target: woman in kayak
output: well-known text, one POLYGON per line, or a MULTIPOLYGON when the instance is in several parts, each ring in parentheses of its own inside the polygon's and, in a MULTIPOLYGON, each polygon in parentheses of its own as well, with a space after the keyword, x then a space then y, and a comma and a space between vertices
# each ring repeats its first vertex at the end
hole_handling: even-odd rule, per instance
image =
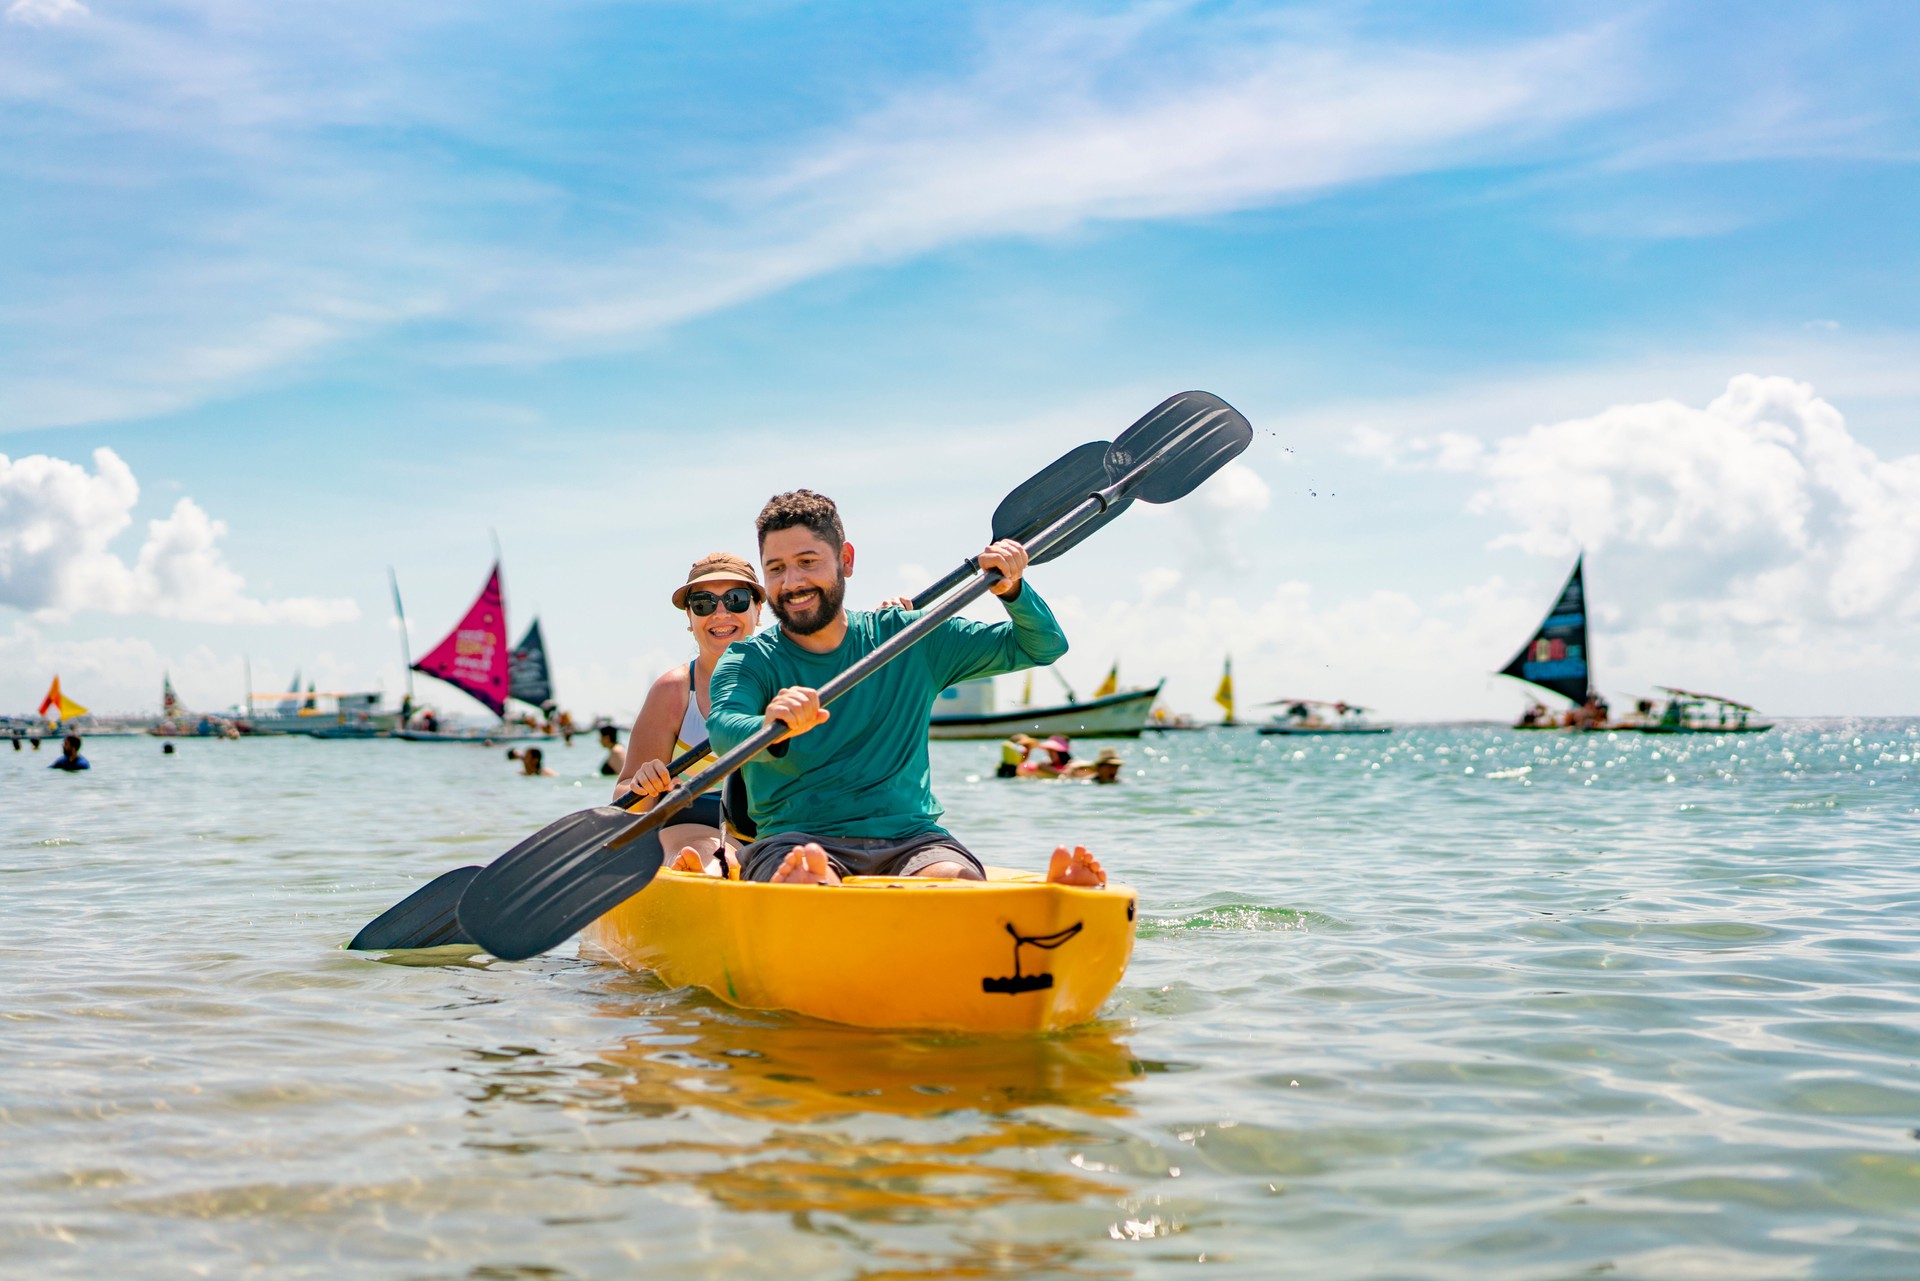
MULTIPOLYGON (((673 606, 684 611, 698 647, 695 659, 664 672, 654 683, 633 726, 614 795, 616 801, 634 791, 654 798, 672 788, 666 762, 707 739, 706 718, 709 711, 709 686, 714 666, 730 645, 751 636, 758 626, 765 595, 753 566, 739 557, 715 552, 694 563, 685 582, 672 595, 673 606)), ((683 856, 690 849, 699 862, 685 858, 686 870, 717 871, 732 849, 725 840, 719 790, 703 793, 659 833, 664 850, 683 856)), ((701 769, 715 758, 710 753, 689 770, 701 769)))

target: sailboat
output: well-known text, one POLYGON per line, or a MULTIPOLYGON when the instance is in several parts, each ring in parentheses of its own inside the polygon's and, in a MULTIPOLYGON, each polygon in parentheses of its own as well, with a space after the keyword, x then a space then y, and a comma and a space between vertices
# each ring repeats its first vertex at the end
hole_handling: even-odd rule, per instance
POLYGON ((1031 678, 1029 674, 1025 703, 1008 712, 995 711, 993 678, 966 681, 941 692, 934 703, 929 729, 931 739, 999 739, 1019 732, 1040 738, 1056 735, 1071 737, 1137 737, 1143 729, 1164 682, 1133 690, 1119 690, 1117 662, 1101 689, 1113 691, 1082 701, 1057 670, 1050 668, 1068 696, 1066 703, 1040 707, 1031 706, 1031 678))
POLYGON ((544 639, 537 616, 521 641, 512 651, 509 662, 509 698, 533 706, 550 715, 556 706, 550 679, 544 639))
POLYGON ((1279 699, 1263 705, 1282 707, 1285 711, 1258 728, 1261 735, 1327 735, 1382 734, 1392 732, 1393 725, 1370 721, 1366 714, 1373 709, 1338 701, 1332 702, 1310 699, 1279 699))
MULTIPOLYGON (((1176 713, 1164 703, 1154 705, 1144 729, 1155 733, 1197 731, 1212 727, 1184 713, 1176 713)), ((1235 709, 1230 656, 1224 662, 1222 679, 1216 689, 1214 700, 1223 710, 1223 719, 1217 724, 1227 728, 1236 725, 1234 714, 1235 709)))
POLYGON ((1592 687, 1585 600, 1582 554, 1550 610, 1533 635, 1499 673, 1572 701, 1573 709, 1556 716, 1538 701, 1528 708, 1514 728, 1524 730, 1565 728, 1587 730, 1607 728, 1607 706, 1592 687))
POLYGON ((1559 597, 1533 636, 1500 673, 1571 700, 1576 706, 1556 716, 1536 701, 1522 716, 1514 729, 1616 730, 1671 734, 1705 734, 1762 732, 1773 727, 1771 722, 1760 720, 1754 707, 1724 697, 1663 686, 1658 688, 1667 696, 1666 706, 1656 716, 1654 701, 1642 699, 1634 716, 1619 722, 1610 722, 1608 705, 1592 686, 1582 556, 1577 561, 1559 597))
POLYGON ((239 738, 239 730, 230 718, 209 714, 195 714, 187 709, 171 684, 170 673, 163 673, 162 712, 161 720, 147 730, 148 734, 165 737, 210 737, 239 738))
POLYGON ((1658 688, 1668 699, 1657 718, 1652 715, 1651 701, 1643 704, 1645 718, 1637 727, 1641 732, 1653 734, 1712 734, 1764 732, 1773 728, 1773 722, 1762 720, 1754 707, 1725 697, 1664 686, 1658 688))
MULTIPOLYGON (((457 626, 419 661, 409 665, 408 713, 413 709, 411 673, 417 671, 459 688, 501 719, 501 725, 487 729, 443 730, 431 711, 419 718, 424 724, 403 723, 395 735, 408 741, 449 742, 548 741, 554 734, 505 720, 508 700, 520 698, 546 710, 552 699, 544 642, 537 618, 516 650, 507 649, 506 614, 499 561, 495 562, 477 598, 457 626)), ((393 584, 397 611, 400 607, 397 578, 393 584)), ((404 615, 401 611, 403 651, 405 644, 404 615)))

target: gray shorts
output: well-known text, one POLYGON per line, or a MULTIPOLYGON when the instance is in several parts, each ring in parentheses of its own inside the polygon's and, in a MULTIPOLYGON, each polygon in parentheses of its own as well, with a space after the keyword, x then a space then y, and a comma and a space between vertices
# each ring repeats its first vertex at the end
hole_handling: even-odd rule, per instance
POLYGON ((811 841, 824 847, 834 868, 840 876, 912 876, 928 866, 945 861, 955 861, 972 866, 984 879, 984 866, 955 837, 938 831, 907 838, 820 837, 798 832, 784 832, 759 840, 739 852, 743 880, 769 882, 790 851, 811 841))

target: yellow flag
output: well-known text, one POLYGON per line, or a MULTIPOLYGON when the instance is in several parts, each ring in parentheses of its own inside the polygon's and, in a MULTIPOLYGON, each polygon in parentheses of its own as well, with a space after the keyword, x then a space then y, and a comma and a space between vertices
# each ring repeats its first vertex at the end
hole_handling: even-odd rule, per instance
POLYGON ((1230 656, 1226 661, 1222 677, 1213 700, 1224 709, 1224 723, 1231 724, 1234 720, 1234 698, 1230 656))
POLYGON ((38 710, 41 715, 48 715, 50 708, 53 713, 47 718, 53 722, 86 714, 88 709, 67 698, 61 691, 59 679, 56 673, 49 689, 38 710))
POLYGON ((1033 695, 1032 685, 1033 681, 1031 668, 1026 674, 1021 706, 1031 706, 1033 695))
POLYGON ((1094 692, 1093 698, 1101 698, 1117 693, 1118 671, 1118 666, 1116 661, 1104 681, 1094 692))

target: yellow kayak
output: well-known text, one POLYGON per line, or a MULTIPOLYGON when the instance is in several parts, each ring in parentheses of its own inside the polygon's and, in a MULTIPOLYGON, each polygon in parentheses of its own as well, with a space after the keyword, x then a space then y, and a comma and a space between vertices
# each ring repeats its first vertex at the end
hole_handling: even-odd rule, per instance
POLYGON ((990 868, 985 882, 923 878, 851 877, 837 887, 743 883, 665 869, 642 891, 587 926, 583 938, 627 968, 651 971, 672 986, 700 986, 737 1007, 786 1011, 857 1026, 1022 1033, 1068 1027, 1091 1019, 1119 982, 1133 950, 1136 894, 1118 883, 1095 889, 1048 883, 1041 874, 990 868))

